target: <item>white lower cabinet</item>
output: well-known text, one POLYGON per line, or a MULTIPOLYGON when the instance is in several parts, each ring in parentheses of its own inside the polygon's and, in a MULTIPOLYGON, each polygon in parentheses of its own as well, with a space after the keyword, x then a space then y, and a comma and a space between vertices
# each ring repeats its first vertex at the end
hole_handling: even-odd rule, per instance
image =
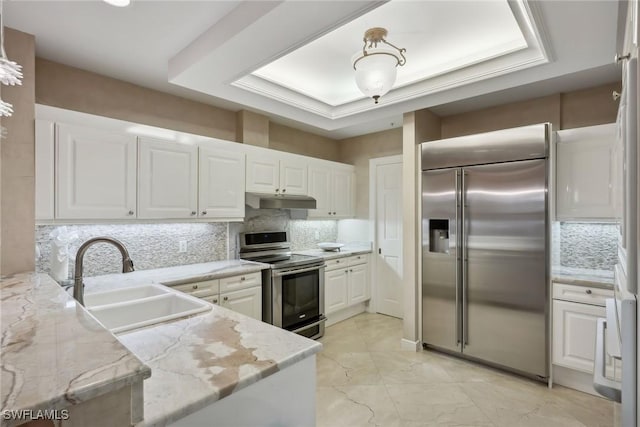
POLYGON ((254 287, 237 291, 220 294, 220 304, 224 307, 243 314, 258 320, 262 320, 262 291, 261 287, 254 287))
POLYGON ((325 278, 325 308, 326 314, 330 314, 359 303, 366 301, 370 298, 369 268, 368 255, 353 256, 330 260, 326 261, 325 278))
POLYGON ((216 304, 258 320, 262 320, 262 287, 261 272, 256 272, 248 274, 217 279, 207 281, 195 282, 171 286, 174 289, 205 300, 213 304, 216 304))
MULTIPOLYGON (((595 356, 596 328, 598 319, 606 317, 604 304, 605 298, 613 298, 613 292, 609 290, 564 284, 554 283, 552 357, 554 365, 588 374, 586 378, 590 381, 593 373, 595 356), (558 299, 561 295, 567 299, 558 299)), ((609 357, 606 363, 606 374, 613 378, 614 372, 613 360, 609 357)), ((572 384, 562 384, 570 386, 572 384)))

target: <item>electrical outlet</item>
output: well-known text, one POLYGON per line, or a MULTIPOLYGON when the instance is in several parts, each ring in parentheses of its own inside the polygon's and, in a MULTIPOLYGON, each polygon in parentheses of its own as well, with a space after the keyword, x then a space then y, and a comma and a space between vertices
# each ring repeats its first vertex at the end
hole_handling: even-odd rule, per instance
POLYGON ((319 230, 315 230, 315 239, 319 239, 320 238, 320 234, 319 230))
POLYGON ((179 253, 186 253, 187 251, 187 242, 186 240, 182 240, 180 241, 179 242, 179 253))

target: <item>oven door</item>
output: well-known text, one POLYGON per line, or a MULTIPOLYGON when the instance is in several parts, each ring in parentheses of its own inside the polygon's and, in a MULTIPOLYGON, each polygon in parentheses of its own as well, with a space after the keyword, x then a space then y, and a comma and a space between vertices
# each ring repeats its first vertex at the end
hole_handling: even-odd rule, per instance
POLYGON ((311 338, 316 338, 322 335, 324 328, 324 265, 286 270, 273 270, 273 324, 283 328, 311 338))

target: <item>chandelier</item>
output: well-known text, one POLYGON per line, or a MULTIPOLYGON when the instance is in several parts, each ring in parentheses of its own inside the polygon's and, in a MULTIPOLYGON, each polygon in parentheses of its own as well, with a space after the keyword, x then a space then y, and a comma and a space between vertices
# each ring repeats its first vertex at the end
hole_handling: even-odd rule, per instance
POLYGON ((375 27, 367 30, 364 34, 364 44, 362 51, 358 51, 352 58, 353 67, 355 71, 355 77, 358 88, 367 96, 372 98, 377 105, 379 98, 387 93, 393 86, 395 82, 397 73, 397 67, 405 65, 406 59, 404 55, 406 49, 397 47, 389 42, 385 39, 388 33, 385 28, 375 27), (378 47, 379 43, 387 46, 378 47))
MULTIPOLYGON (((4 36, 4 22, 3 1, 0 0, 0 83, 11 86, 23 84, 21 80, 23 76, 21 71, 22 67, 15 62, 8 59, 4 46, 5 37, 4 36)), ((0 117, 4 116, 7 117, 11 116, 13 112, 13 106, 9 103, 5 102, 0 99, 0 117)))

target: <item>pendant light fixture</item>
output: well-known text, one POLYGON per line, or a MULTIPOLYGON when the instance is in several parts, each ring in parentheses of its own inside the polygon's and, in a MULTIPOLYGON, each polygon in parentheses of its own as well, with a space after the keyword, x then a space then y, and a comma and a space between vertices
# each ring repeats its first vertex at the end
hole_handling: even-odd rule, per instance
MULTIPOLYGON (((22 67, 18 64, 7 57, 4 45, 5 40, 4 33, 4 21, 3 0, 0 0, 0 83, 12 86, 22 84, 23 75, 21 71, 22 67)), ((9 103, 5 102, 0 99, 0 116, 10 117, 13 112, 13 106, 9 103)))
POLYGON ((398 66, 402 66, 406 63, 406 59, 404 55, 406 49, 397 47, 386 40, 388 32, 385 28, 375 27, 367 30, 364 35, 364 45, 361 51, 357 52, 352 59, 353 67, 355 71, 355 77, 358 88, 367 96, 372 98, 377 105, 379 98, 387 93, 393 86, 395 82, 398 66), (388 46, 378 47, 379 42, 388 46))

